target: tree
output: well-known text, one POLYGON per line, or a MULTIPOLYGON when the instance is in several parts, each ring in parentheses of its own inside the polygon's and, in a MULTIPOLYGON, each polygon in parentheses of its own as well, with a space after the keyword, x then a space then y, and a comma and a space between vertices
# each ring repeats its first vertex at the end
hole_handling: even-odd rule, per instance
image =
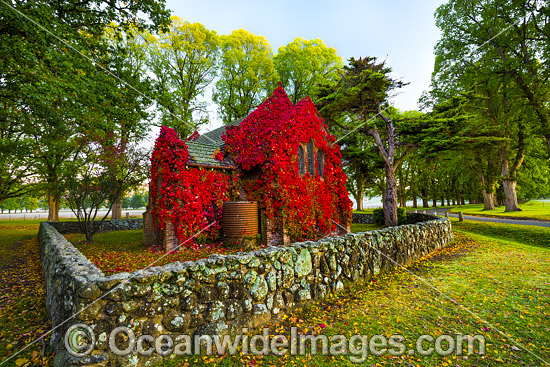
POLYGON ((334 83, 338 80, 339 72, 343 66, 343 61, 337 54, 336 49, 327 47, 324 42, 320 39, 307 40, 302 38, 297 38, 292 42, 279 48, 277 53, 274 58, 275 67, 284 88, 294 105, 303 98, 310 96, 315 103, 315 98, 318 92, 317 87, 321 84, 329 84, 334 83))
POLYGON ((495 1, 477 0, 452 0, 436 9, 436 22, 442 33, 442 38, 436 46, 436 72, 440 74, 440 86, 453 84, 461 76, 463 71, 475 66, 486 70, 489 65, 493 76, 505 75, 522 93, 522 97, 535 113, 538 124, 536 131, 538 135, 546 140, 548 150, 550 154, 550 107, 548 103, 550 91, 547 81, 550 76, 548 56, 550 33, 549 21, 550 13, 548 3, 540 0, 499 0, 495 1))
POLYGON ((37 209, 38 207, 38 198, 29 194, 27 194, 21 197, 21 199, 20 204, 21 202, 21 207, 25 209, 27 213, 30 209, 31 212, 37 209))
POLYGON ((3 210, 8 210, 8 214, 9 212, 10 214, 13 209, 15 212, 20 208, 20 204, 18 198, 11 198, 7 199, 2 202, 2 206, 3 210))
POLYGON ((120 197, 121 193, 141 184, 147 175, 149 153, 130 145, 123 147, 115 143, 120 140, 110 134, 99 133, 91 134, 80 136, 78 141, 81 146, 78 153, 73 159, 75 174, 67 180, 65 199, 66 203, 76 216, 80 224, 81 230, 86 236, 87 242, 91 242, 98 228, 94 222, 101 207, 107 200, 111 203, 107 211, 99 222, 103 222, 109 214, 114 201, 120 197))
MULTIPOLYGON (((119 146, 124 147, 130 142, 139 142, 146 138, 151 121, 155 115, 146 111, 152 104, 152 98, 147 97, 147 93, 153 88, 153 83, 147 72, 146 64, 148 45, 139 29, 132 25, 125 27, 123 31, 118 30, 123 26, 113 25, 107 31, 104 36, 109 47, 108 51, 103 56, 103 65, 110 70, 110 74, 116 77, 107 80, 112 83, 111 101, 109 108, 105 111, 106 121, 109 126, 108 130, 115 132, 120 139, 119 146)), ((122 199, 120 196, 113 204, 111 219, 122 219, 122 199)))
POLYGON ((48 1, 35 2, 15 1, 0 3, 0 106, 0 129, 2 136, 2 143, 0 147, 0 161, 14 162, 14 166, 2 164, 0 170, 0 196, 6 197, 21 194, 32 177, 38 177, 47 184, 50 198, 50 220, 58 220, 57 214, 64 166, 67 158, 73 155, 74 149, 66 149, 73 137, 75 131, 103 129, 107 121, 112 121, 113 113, 127 96, 125 92, 113 86, 120 81, 113 78, 105 69, 103 62, 111 51, 103 36, 107 29, 113 29, 116 34, 131 24, 140 29, 153 30, 167 22, 169 15, 162 2, 153 0, 125 3, 110 3, 106 5, 100 0, 84 0, 77 3, 48 1), (10 152, 12 146, 21 144, 21 150, 10 152), (117 31, 113 24, 121 26, 117 31))
POLYGON ((216 76, 220 45, 220 40, 215 31, 207 30, 202 24, 185 22, 177 17, 172 17, 172 23, 168 31, 161 31, 158 37, 149 36, 150 43, 148 64, 155 77, 155 90, 158 95, 157 100, 161 114, 159 119, 163 125, 174 128, 179 136, 188 136, 202 124, 208 121, 207 103, 198 99, 203 96, 206 89, 212 82, 216 76))
POLYGON ((395 172, 407 153, 406 149, 400 157, 395 156, 398 145, 408 144, 404 141, 400 141, 393 121, 390 115, 391 111, 387 101, 388 96, 391 91, 404 85, 402 81, 392 79, 388 76, 392 69, 387 67, 384 62, 378 64, 375 57, 366 57, 357 59, 351 58, 335 87, 324 86, 318 104, 321 113, 329 123, 336 124, 341 128, 352 132, 356 131, 372 138, 384 162, 385 180, 386 185, 383 197, 385 224, 389 226, 398 226, 397 207, 397 185, 395 172))
POLYGON ((130 199, 130 206, 135 209, 141 208, 146 206, 147 202, 144 195, 143 195, 139 193, 135 193, 130 199))
POLYGON ((228 124, 251 113, 266 97, 274 88, 277 81, 276 71, 274 65, 271 47, 263 36, 257 36, 244 30, 239 29, 226 36, 222 36, 222 53, 219 77, 213 93, 213 99, 218 105, 218 111, 224 123, 228 124))

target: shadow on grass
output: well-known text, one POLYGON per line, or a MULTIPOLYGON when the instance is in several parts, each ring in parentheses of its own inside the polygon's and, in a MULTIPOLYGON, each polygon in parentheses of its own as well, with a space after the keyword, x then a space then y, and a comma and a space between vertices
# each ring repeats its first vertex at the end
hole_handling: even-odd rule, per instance
POLYGON ((499 223, 478 222, 470 221, 458 222, 453 220, 452 224, 454 229, 456 229, 481 235, 496 239, 518 242, 524 244, 544 248, 550 248, 550 228, 542 227, 538 226, 518 225, 499 223))

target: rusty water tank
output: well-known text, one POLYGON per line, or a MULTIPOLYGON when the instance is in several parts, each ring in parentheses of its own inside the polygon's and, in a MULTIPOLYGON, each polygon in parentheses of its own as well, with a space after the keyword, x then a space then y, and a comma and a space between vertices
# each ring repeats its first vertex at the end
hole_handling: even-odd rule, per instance
POLYGON ((236 202, 223 202, 223 230, 224 236, 229 238, 238 239, 248 236, 257 235, 259 231, 258 218, 258 206, 256 201, 240 201, 236 202))

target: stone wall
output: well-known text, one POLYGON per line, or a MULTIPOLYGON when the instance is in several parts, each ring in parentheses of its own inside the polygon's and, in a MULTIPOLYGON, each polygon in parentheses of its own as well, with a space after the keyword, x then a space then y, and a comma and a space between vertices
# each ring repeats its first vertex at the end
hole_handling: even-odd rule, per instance
POLYGON ((364 213, 358 213, 354 212, 352 215, 352 223, 367 224, 374 224, 373 215, 374 214, 364 213))
MULTIPOLYGON (((113 231, 128 230, 137 230, 143 228, 143 221, 140 217, 135 219, 126 219, 98 221, 94 221, 94 226, 98 226, 98 229, 96 233, 113 231)), ((48 224, 55 228, 58 232, 62 234, 75 233, 81 233, 80 222, 76 221, 64 221, 60 222, 48 222, 48 224)))
MULTIPOLYGON (((106 277, 48 224, 41 223, 40 238, 44 260, 44 274, 47 280, 47 305, 55 327, 71 315, 77 315, 58 329, 52 339, 53 346, 57 352, 56 364, 66 366, 91 364, 109 360, 112 365, 142 365, 146 357, 134 355, 122 358, 108 352, 108 336, 116 326, 126 326, 132 329, 137 337, 146 334, 155 337, 162 334, 176 335, 185 334, 191 335, 237 333, 244 327, 253 327, 265 323, 272 317, 300 303, 323 298, 328 294, 342 289, 346 284, 369 279, 374 275, 408 263, 437 249, 449 245, 453 240, 450 221, 446 218, 410 216, 411 222, 423 219, 428 221, 391 228, 327 238, 314 242, 295 243, 287 247, 269 247, 262 250, 232 255, 216 255, 194 262, 177 262, 132 273, 122 273, 106 277), (80 322, 85 323, 93 328, 96 339, 96 349, 91 356, 78 360, 66 354, 62 338, 69 326, 80 322)), ((161 358, 155 354, 151 358, 161 358)))

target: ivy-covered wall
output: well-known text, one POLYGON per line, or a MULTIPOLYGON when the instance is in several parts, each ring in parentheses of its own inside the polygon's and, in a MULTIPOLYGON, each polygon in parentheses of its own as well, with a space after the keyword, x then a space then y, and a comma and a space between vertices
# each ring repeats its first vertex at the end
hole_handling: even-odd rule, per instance
MULTIPOLYGON (((47 306, 55 328, 72 315, 76 316, 58 328, 52 336, 52 345, 57 352, 56 366, 90 365, 110 360, 126 366, 144 363, 144 357, 135 355, 119 357, 108 352, 108 336, 115 327, 124 325, 132 329, 137 337, 146 333, 155 337, 162 334, 179 335, 237 333, 244 327, 257 326, 266 322, 272 317, 298 304, 341 290, 346 284, 370 279, 374 274, 394 268, 399 264, 404 265, 452 242, 453 236, 450 220, 427 215, 410 215, 410 222, 421 219, 426 221, 368 232, 325 238, 321 240, 295 243, 287 247, 270 247, 262 250, 232 255, 216 255, 194 262, 177 262, 132 273, 120 273, 106 277, 48 223, 42 223, 39 232, 47 294, 47 306), (62 339, 69 326, 82 322, 92 327, 97 341, 96 349, 92 354, 78 361, 66 353, 62 339)), ((161 358, 155 354, 151 358, 161 358)))
POLYGON ((266 225, 262 232, 269 230, 271 235, 262 236, 270 241, 266 245, 286 245, 290 241, 316 240, 330 234, 345 233, 351 222, 352 205, 346 187, 346 176, 342 169, 340 148, 333 136, 329 134, 325 123, 318 115, 309 97, 304 99, 294 106, 281 86, 272 95, 238 125, 228 127, 210 156, 201 165, 191 155, 190 147, 195 146, 198 133, 185 140, 181 140, 173 129, 163 126, 152 154, 149 213, 155 233, 154 240, 168 250, 180 242, 190 247, 198 240, 220 241, 224 201, 257 201, 266 225), (300 147, 305 147, 307 156, 303 164, 306 169, 301 171, 298 153, 300 147), (196 239, 192 236, 200 231, 196 239))

